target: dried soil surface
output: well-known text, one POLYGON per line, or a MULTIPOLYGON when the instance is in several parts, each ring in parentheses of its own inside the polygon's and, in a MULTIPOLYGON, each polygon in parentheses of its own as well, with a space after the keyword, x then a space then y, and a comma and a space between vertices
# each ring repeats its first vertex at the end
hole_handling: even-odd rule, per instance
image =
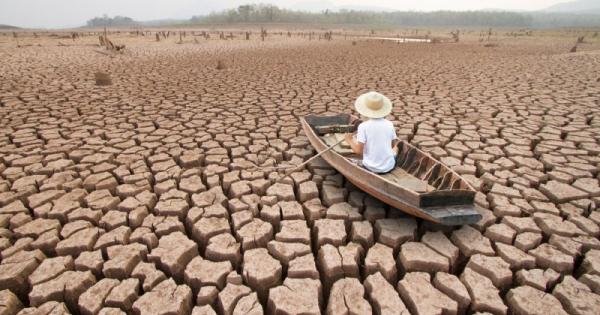
POLYGON ((0 314, 300 314, 457 314, 487 312, 494 314, 600 314, 600 78, 600 41, 581 44, 578 53, 567 54, 573 40, 567 36, 499 37, 497 47, 485 47, 476 37, 452 44, 395 43, 334 35, 334 40, 270 34, 263 42, 254 34, 249 41, 238 35, 232 40, 207 39, 189 30, 180 45, 178 36, 157 39, 126 32, 110 34, 111 41, 127 46, 122 54, 107 53, 97 46, 97 33, 73 40, 47 33, 22 38, 18 49, 11 34, 0 34, 0 286, 0 314), (468 227, 443 227, 409 217, 364 194, 320 159, 275 185, 278 174, 252 167, 301 163, 315 153, 299 126, 299 118, 307 114, 352 113, 354 98, 370 89, 385 93, 395 103, 391 118, 399 135, 452 167, 474 185, 483 220, 468 227), (113 85, 95 85, 96 72, 109 73, 113 85))

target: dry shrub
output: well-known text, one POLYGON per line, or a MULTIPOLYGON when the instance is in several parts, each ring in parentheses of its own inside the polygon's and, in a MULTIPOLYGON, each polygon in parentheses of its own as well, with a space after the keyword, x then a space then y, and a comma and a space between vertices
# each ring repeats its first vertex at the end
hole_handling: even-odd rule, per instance
POLYGON ((96 72, 95 75, 96 85, 101 86, 105 86, 112 85, 112 81, 109 74, 101 72, 96 72))
POLYGON ((111 42, 106 35, 100 35, 99 38, 99 43, 101 47, 105 47, 107 51, 108 50, 116 52, 123 52, 126 46, 124 44, 122 45, 116 45, 111 42))
POLYGON ((225 65, 223 61, 222 60, 218 60, 217 63, 216 69, 219 70, 225 69, 225 65))

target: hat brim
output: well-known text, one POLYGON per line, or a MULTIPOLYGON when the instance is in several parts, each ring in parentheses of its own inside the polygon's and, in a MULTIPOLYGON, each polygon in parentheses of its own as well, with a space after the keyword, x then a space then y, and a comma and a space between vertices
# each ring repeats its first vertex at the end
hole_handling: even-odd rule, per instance
POLYGON ((390 114, 392 110, 392 103, 390 99, 383 95, 382 96, 384 105, 380 109, 376 110, 371 110, 373 109, 368 108, 365 101, 368 94, 361 94, 355 102, 355 108, 358 113, 366 117, 371 118, 382 118, 390 114))

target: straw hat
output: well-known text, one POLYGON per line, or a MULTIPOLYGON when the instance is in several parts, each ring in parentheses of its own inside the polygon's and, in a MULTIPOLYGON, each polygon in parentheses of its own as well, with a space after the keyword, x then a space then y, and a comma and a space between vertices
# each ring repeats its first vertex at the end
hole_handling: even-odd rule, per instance
POLYGON ((357 112, 366 117, 371 118, 382 118, 386 116, 391 112, 392 108, 392 103, 389 98, 377 92, 372 91, 364 94, 360 95, 355 102, 355 108, 357 112))

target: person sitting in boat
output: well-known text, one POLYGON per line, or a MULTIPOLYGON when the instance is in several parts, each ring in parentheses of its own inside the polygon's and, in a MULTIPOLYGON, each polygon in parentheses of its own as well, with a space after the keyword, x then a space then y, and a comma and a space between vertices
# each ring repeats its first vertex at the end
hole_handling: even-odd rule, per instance
POLYGON ((388 97, 376 92, 369 92, 359 96, 355 102, 355 109, 360 115, 363 122, 358 125, 356 136, 349 133, 345 135, 345 139, 352 149, 355 154, 362 155, 362 161, 358 161, 359 165, 372 172, 380 174, 388 173, 393 170, 396 164, 397 148, 395 144, 397 138, 394 126, 391 121, 384 118, 392 111, 392 103, 388 97))

